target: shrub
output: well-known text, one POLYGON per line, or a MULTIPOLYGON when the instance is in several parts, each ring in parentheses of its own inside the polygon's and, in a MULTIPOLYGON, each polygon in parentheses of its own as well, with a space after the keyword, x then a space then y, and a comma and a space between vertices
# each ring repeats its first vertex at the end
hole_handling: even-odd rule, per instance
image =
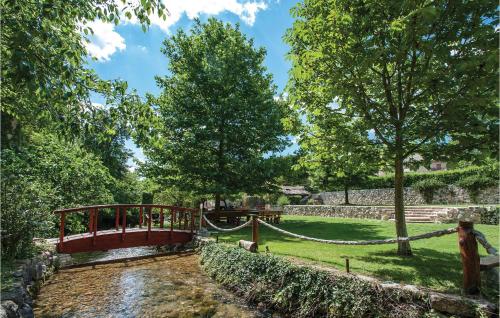
POLYGON ((480 222, 481 224, 498 225, 499 223, 500 212, 500 208, 498 207, 494 207, 496 208, 487 208, 487 210, 483 213, 481 213, 481 218, 480 222))
MULTIPOLYGON (((469 176, 480 175, 486 176, 494 180, 499 180, 499 168, 498 164, 499 163, 481 166, 472 166, 467 168, 461 169, 421 173, 413 172, 405 173, 404 180, 404 187, 410 187, 419 181, 429 179, 435 179, 440 181, 447 185, 456 184, 462 179, 469 176)), ((384 176, 370 177, 361 184, 358 188, 362 189, 393 188, 394 186, 394 174, 389 174, 384 176)))
POLYGON ((420 317, 429 310, 429 306, 425 299, 403 291, 382 289, 377 285, 350 275, 332 274, 319 270, 303 266, 297 266, 282 258, 267 254, 256 254, 240 249, 220 244, 210 243, 203 246, 201 250, 201 262, 205 271, 219 283, 232 290, 242 296, 248 301, 254 303, 263 302, 269 306, 293 317, 403 317, 407 318, 420 317))
POLYGON ((457 185, 462 188, 467 190, 472 202, 477 203, 478 199, 479 191, 485 188, 496 185, 496 181, 489 176, 481 175, 472 175, 463 178, 457 182, 457 185))
POLYGON ((8 259, 13 258, 20 258, 29 256, 32 252, 33 245, 32 242, 34 237, 52 236, 56 237, 55 225, 55 217, 52 213, 51 204, 54 199, 55 195, 54 191, 43 182, 31 180, 25 177, 13 178, 8 178, 2 177, 1 184, 1 204, 2 210, 1 217, 2 231, 1 236, 2 256, 8 259))
MULTIPOLYGON (((1 176, 2 242, 2 256, 13 257, 23 257, 30 253, 31 241, 34 236, 45 237, 54 237, 55 222, 51 211, 60 208, 81 205, 104 204, 113 202, 113 197, 110 190, 114 178, 110 175, 108 170, 97 157, 84 151, 76 144, 60 141, 57 137, 46 134, 35 133, 31 137, 29 144, 25 147, 17 150, 3 149, 1 153, 2 172, 1 176)), ((67 233, 80 232, 86 228, 85 217, 81 214, 69 213, 66 219, 65 228, 67 233)))
POLYGON ((277 200, 276 205, 277 203, 277 205, 282 207, 286 205, 290 205, 290 200, 287 196, 283 195, 281 195, 277 200))
POLYGON ((434 192, 439 189, 446 187, 446 184, 438 179, 431 178, 429 179, 425 179, 418 181, 413 184, 413 187, 421 193, 427 203, 432 203, 434 192))

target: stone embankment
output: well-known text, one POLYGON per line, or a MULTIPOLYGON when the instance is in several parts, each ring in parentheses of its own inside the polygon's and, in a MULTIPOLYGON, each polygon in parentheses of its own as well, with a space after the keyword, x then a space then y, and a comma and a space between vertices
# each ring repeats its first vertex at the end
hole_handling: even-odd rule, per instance
MULTIPOLYGON (((427 202, 422 194, 417 190, 410 187, 404 188, 404 197, 405 205, 445 204, 468 204, 473 202, 469 194, 466 190, 453 185, 451 185, 435 191, 432 198, 432 202, 427 202)), ((394 188, 385 188, 383 189, 375 189, 353 190, 349 190, 349 203, 356 205, 392 205, 394 201, 394 188)), ((313 196, 313 200, 325 205, 336 205, 345 203, 345 195, 344 191, 336 191, 334 192, 322 192, 313 196)), ((492 187, 479 191, 476 201, 485 204, 500 204, 500 194, 497 187, 492 187)))
POLYGON ((59 262, 58 256, 56 255, 55 251, 47 250, 32 258, 23 260, 16 260, 16 269, 12 274, 12 284, 7 288, 2 287, 0 313, 0 318, 19 318, 17 317, 25 318, 34 317, 33 310, 33 300, 44 281, 53 273, 59 262))
MULTIPOLYGON (((407 222, 430 223, 455 223, 460 219, 467 219, 475 223, 494 224, 498 224, 498 208, 495 206, 471 206, 467 207, 405 207, 407 222)), ((328 217, 349 218, 373 219, 382 220, 394 220, 394 207, 382 206, 351 206, 329 205, 288 205, 284 207, 284 214, 293 215, 316 216, 328 217)))

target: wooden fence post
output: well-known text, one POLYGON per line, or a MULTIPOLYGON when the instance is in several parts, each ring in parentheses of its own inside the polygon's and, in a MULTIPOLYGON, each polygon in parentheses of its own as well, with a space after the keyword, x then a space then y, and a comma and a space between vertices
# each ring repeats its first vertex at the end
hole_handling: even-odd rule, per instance
POLYGON ((252 242, 256 243, 258 247, 259 233, 259 229, 258 214, 252 214, 252 242))
POLYGON ((473 223, 471 222, 459 221, 458 231, 459 243, 463 272, 463 283, 464 293, 467 295, 474 295, 479 294, 480 288, 480 258, 479 258, 477 242, 473 230, 473 223))

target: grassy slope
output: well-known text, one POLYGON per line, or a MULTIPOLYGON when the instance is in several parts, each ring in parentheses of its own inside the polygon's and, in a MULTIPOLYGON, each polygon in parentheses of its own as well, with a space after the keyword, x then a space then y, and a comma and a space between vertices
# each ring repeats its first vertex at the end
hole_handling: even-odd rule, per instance
MULTIPOLYGON (((266 244, 272 253, 281 255, 298 257, 311 260, 332 266, 339 269, 344 269, 345 263, 344 257, 350 258, 350 271, 377 277, 383 280, 402 282, 424 286, 437 290, 452 292, 458 292, 461 285, 461 265, 456 234, 412 242, 414 257, 398 257, 395 252, 395 245, 361 246, 348 246, 324 244, 300 240, 286 236, 261 226, 260 231, 260 237, 261 251, 266 244)), ((365 240, 391 238, 395 236, 395 228, 394 223, 386 221, 353 219, 330 218, 303 216, 285 216, 279 227, 295 233, 324 239, 365 240)), ((409 236, 452 227, 455 224, 408 224, 409 236)), ((490 243, 498 247, 499 234, 498 226, 490 225, 475 225, 476 229, 484 233, 490 243)), ((236 232, 220 234, 218 239, 229 242, 235 242, 241 239, 251 240, 251 229, 247 228, 236 232)), ((484 248, 480 247, 480 255, 486 255, 484 248)))

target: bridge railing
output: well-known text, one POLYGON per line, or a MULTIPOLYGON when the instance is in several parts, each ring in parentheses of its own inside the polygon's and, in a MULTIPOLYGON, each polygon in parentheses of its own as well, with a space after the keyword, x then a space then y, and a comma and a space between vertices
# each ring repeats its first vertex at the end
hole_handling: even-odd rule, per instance
POLYGON ((165 219, 165 212, 170 212, 170 231, 174 230, 176 223, 178 223, 177 228, 183 230, 189 230, 192 234, 196 228, 196 219, 199 215, 199 210, 197 209, 175 206, 152 204, 112 204, 108 205, 104 205, 84 206, 80 207, 56 210, 53 212, 60 215, 59 240, 59 244, 62 246, 64 242, 66 215, 70 213, 89 213, 88 226, 88 232, 92 233, 94 244, 96 239, 98 230, 98 216, 100 212, 105 209, 109 209, 114 210, 114 223, 116 232, 121 227, 123 241, 125 237, 127 226, 127 210, 138 210, 139 214, 139 227, 142 228, 146 218, 147 234, 147 238, 149 239, 152 227, 153 217, 153 209, 159 209, 159 227, 164 229, 165 219))

